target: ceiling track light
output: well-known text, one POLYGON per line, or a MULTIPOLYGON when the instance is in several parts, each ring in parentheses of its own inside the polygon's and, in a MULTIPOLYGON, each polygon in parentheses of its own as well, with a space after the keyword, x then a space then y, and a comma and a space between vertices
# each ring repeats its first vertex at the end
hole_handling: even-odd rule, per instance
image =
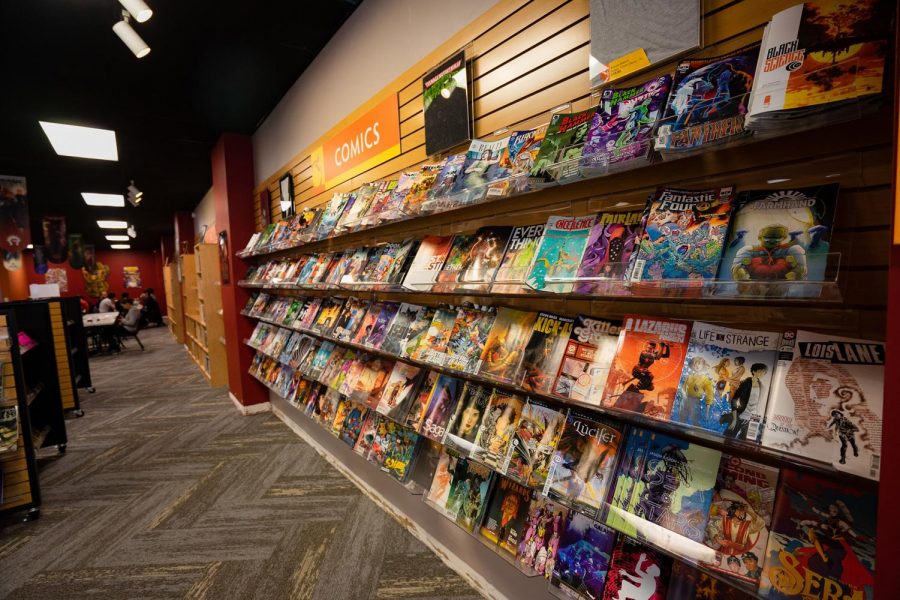
POLYGON ((139 59, 144 57, 150 53, 151 49, 135 30, 132 27, 130 23, 130 16, 127 11, 123 11, 122 20, 116 23, 112 29, 121 40, 133 53, 139 59))
POLYGON ((131 180, 131 182, 127 189, 127 200, 132 206, 137 207, 141 202, 143 198, 143 192, 137 188, 134 184, 134 180, 131 180))
POLYGON ((152 17, 153 13, 152 9, 142 0, 119 0, 120 3, 138 23, 143 23, 147 21, 152 17))

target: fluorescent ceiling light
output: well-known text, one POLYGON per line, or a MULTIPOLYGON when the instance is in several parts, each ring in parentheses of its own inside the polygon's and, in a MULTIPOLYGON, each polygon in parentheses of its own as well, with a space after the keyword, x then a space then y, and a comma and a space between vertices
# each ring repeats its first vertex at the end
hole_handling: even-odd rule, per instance
POLYGON ((110 247, 112 249, 130 249, 130 244, 111 244, 110 247))
POLYGON ((120 194, 114 194, 94 193, 84 192, 82 196, 86 204, 90 206, 117 207, 124 207, 124 196, 120 194))
POLYGON ((125 241, 125 242, 129 241, 129 236, 125 235, 107 235, 106 234, 105 239, 109 241, 125 241))
POLYGON ((775 184, 790 181, 790 178, 772 178, 774 179, 769 179, 767 180, 767 184, 775 184))
POLYGON ((98 220, 97 223, 100 228, 109 229, 127 229, 128 225, 126 221, 108 220, 98 220))
POLYGON ((132 27, 129 22, 123 20, 118 22, 113 26, 113 30, 122 41, 133 53, 139 59, 144 57, 150 53, 151 49, 135 30, 132 27))
POLYGON ((88 127, 49 122, 39 121, 39 123, 57 154, 61 156, 66 156, 104 160, 117 161, 118 157, 115 131, 88 127))
POLYGON ((152 17, 153 13, 152 9, 142 0, 119 0, 120 4, 131 14, 138 23, 144 23, 152 17))

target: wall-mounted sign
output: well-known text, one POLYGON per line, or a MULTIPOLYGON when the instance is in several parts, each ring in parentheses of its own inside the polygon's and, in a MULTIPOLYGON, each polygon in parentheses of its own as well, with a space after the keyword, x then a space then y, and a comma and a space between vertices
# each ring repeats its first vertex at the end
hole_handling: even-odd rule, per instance
POLYGON ((397 95, 393 94, 317 148, 311 154, 311 162, 313 191, 317 193, 327 190, 352 177, 401 154, 399 118, 397 95))

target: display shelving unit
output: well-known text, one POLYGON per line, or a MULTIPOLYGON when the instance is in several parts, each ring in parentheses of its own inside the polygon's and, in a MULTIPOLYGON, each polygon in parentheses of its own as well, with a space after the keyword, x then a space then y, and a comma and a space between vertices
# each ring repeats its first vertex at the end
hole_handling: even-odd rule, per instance
POLYGON ((219 386, 227 383, 227 360, 225 355, 223 322, 218 248, 216 244, 201 243, 196 245, 193 260, 195 268, 193 280, 185 286, 185 306, 192 309, 191 313, 186 312, 186 344, 192 357, 212 386, 219 386), (192 298, 186 297, 192 285, 196 293, 192 298))
POLYGON ((177 342, 183 344, 185 340, 184 330, 182 286, 180 277, 178 264, 173 262, 164 266, 163 271, 164 275, 165 297, 167 308, 167 313, 166 317, 167 325, 171 333, 177 342))

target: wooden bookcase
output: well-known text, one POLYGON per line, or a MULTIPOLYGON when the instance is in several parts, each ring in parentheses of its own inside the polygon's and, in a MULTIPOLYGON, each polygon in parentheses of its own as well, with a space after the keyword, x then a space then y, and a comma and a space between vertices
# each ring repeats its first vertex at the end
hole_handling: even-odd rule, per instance
POLYGON ((167 308, 167 324, 170 331, 178 343, 184 343, 185 339, 184 334, 182 289, 177 263, 170 263, 165 265, 163 270, 164 274, 165 296, 167 308))
POLYGON ((219 386, 227 383, 227 361, 225 352, 218 248, 216 244, 196 244, 194 254, 186 254, 182 256, 184 275, 184 342, 192 358, 212 386, 219 386))

